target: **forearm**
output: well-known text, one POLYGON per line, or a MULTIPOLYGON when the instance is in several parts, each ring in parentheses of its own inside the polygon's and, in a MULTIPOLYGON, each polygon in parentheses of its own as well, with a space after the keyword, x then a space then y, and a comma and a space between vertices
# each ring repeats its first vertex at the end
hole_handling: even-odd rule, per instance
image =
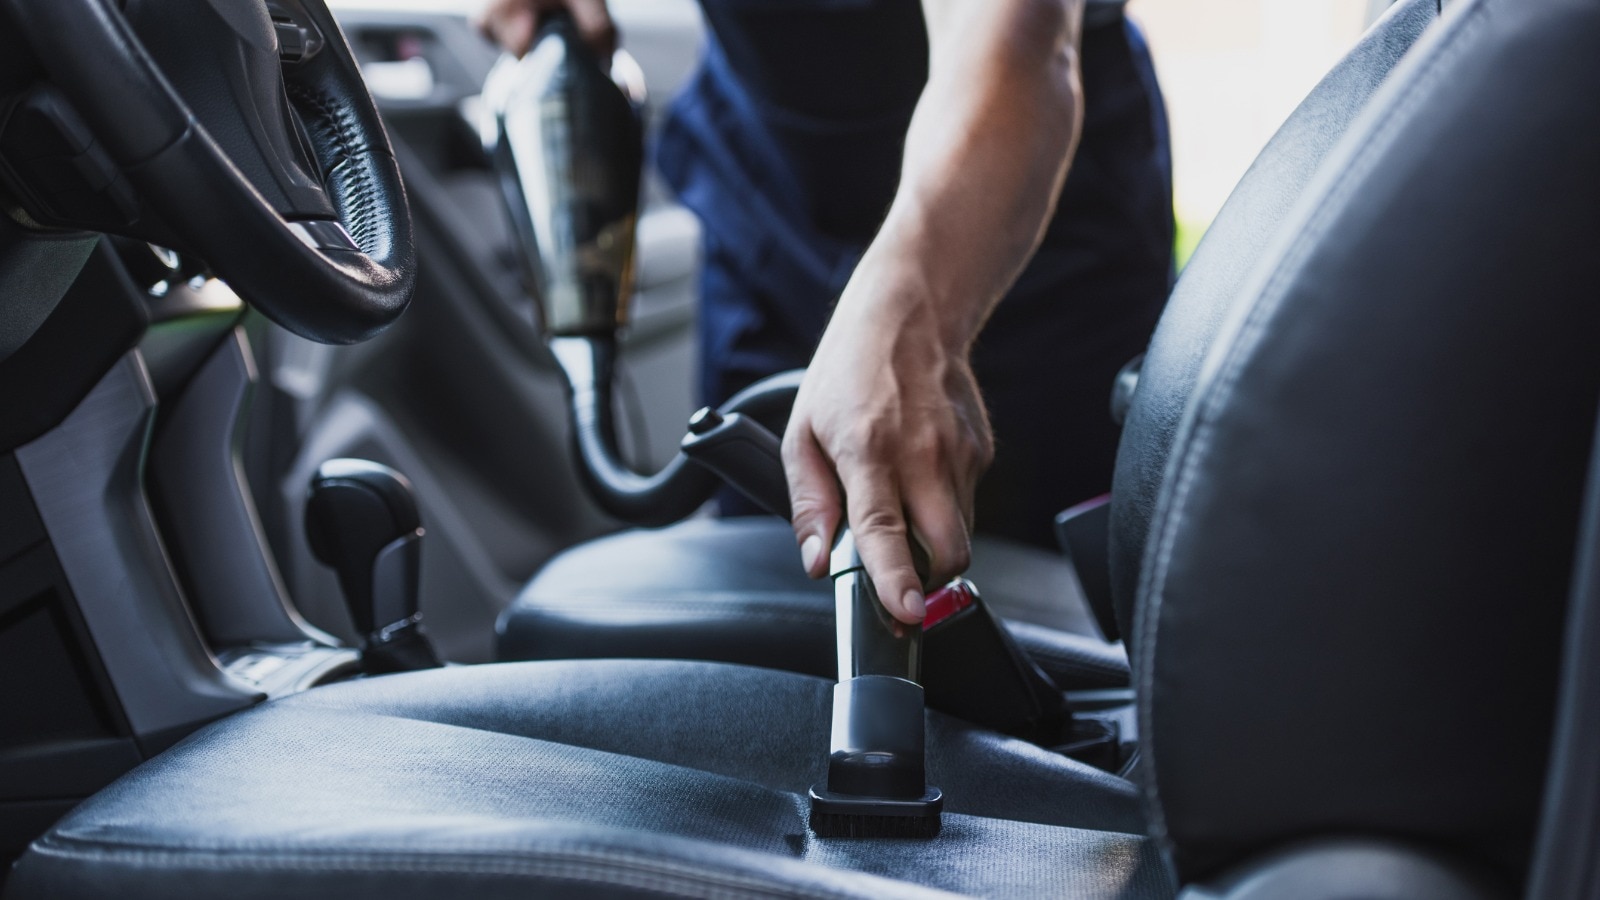
POLYGON ((994 455, 992 436, 968 355, 971 343, 1038 243, 1075 147, 1081 118, 1076 55, 1083 0, 924 0, 931 46, 930 75, 908 133, 900 186, 885 223, 847 285, 802 384, 783 444, 795 525, 806 569, 815 577, 826 573, 826 548, 846 517, 866 566, 888 611, 907 624, 923 618, 922 577, 913 567, 908 538, 927 549, 934 583, 955 576, 968 565, 975 484, 994 455))
MULTIPOLYGON (((938 322, 940 339, 949 351, 963 353, 1035 249, 1049 219, 1079 136, 1082 104, 1077 59, 1082 0, 929 0, 930 76, 908 130, 900 187, 886 219, 861 268, 875 279, 905 280, 891 292, 938 322)), ((884 299, 883 284, 859 297, 884 299)))

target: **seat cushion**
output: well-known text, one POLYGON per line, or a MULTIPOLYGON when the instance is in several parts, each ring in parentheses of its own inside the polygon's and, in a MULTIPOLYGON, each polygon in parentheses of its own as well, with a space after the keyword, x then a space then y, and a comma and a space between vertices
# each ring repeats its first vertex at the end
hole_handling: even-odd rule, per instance
MULTIPOLYGON (((805 577, 790 527, 777 519, 753 518, 696 519, 663 529, 627 531, 571 548, 550 561, 500 619, 501 659, 612 658, 688 658, 742 663, 830 677, 836 674, 831 584, 805 577)), ((1068 563, 1057 556, 1003 539, 975 538, 969 573, 992 610, 1002 617, 1021 646, 1064 689, 1127 686, 1129 665, 1120 645, 1102 640, 1068 563)))
POLYGON ((808 833, 806 789, 824 776, 831 694, 828 681, 765 669, 673 661, 566 661, 450 668, 323 687, 218 722, 131 773, 65 818, 18 863, 7 898, 227 896, 359 898, 585 896, 922 896, 932 889, 991 896, 1170 897, 1174 891, 1142 824, 1131 784, 1040 748, 929 713, 929 778, 947 793, 943 832, 936 840, 820 840, 808 833))

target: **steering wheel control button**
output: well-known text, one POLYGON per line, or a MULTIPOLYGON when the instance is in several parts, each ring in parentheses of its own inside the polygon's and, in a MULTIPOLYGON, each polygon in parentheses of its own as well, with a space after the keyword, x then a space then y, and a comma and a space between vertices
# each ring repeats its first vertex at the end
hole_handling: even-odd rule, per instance
POLYGON ((268 0, 267 7, 277 37, 280 60, 290 63, 299 63, 314 57, 323 47, 323 38, 299 8, 299 4, 285 0, 268 0))
POLYGON ((330 220, 303 220, 289 222, 288 225, 298 239, 312 249, 330 251, 361 252, 360 248, 355 242, 341 222, 330 220))
POLYGON ((289 62, 299 62, 304 58, 306 46, 306 32, 293 22, 274 19, 273 22, 278 40, 280 58, 289 62))

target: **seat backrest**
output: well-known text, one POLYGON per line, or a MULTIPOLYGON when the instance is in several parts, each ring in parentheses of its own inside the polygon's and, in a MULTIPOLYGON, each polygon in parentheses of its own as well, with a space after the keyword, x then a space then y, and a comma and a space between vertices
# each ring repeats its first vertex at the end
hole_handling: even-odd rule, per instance
POLYGON ((1156 503, 1138 589, 1135 663, 1151 823, 1185 878, 1201 877, 1298 837, 1382 835, 1451 851, 1518 887, 1524 878, 1548 750, 1566 595, 1600 382, 1600 292, 1595 265, 1600 226, 1600 0, 1460 0, 1422 37, 1330 155, 1221 325, 1176 433, 1156 503))
POLYGON ((1593 864, 1600 855, 1600 435, 1591 451, 1588 485, 1584 502, 1584 523, 1575 547, 1578 557, 1568 618, 1558 722, 1554 737, 1535 864, 1526 896, 1530 900, 1592 900, 1600 895, 1600 867, 1593 864))
POLYGON ((1245 279, 1320 165, 1385 78, 1426 27, 1437 18, 1437 0, 1399 0, 1307 96, 1267 144, 1212 223, 1178 281, 1150 343, 1127 415, 1117 458, 1110 515, 1112 584, 1120 630, 1129 636, 1135 590, 1151 514, 1177 426, 1190 397, 1203 359, 1228 311, 1236 306, 1245 279))

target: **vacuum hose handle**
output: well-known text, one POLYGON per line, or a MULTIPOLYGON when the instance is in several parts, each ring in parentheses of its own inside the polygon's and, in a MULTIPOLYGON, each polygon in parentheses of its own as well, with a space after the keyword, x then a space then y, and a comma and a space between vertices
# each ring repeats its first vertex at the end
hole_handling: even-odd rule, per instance
POLYGON ((703 427, 715 416, 725 427, 712 433, 688 434, 679 452, 655 475, 641 475, 622 461, 617 451, 611 390, 616 350, 613 340, 587 337, 552 338, 549 346, 566 377, 578 474, 589 494, 605 512, 635 525, 658 527, 684 519, 713 496, 721 476, 775 514, 788 518, 787 489, 776 437, 753 420, 786 416, 797 393, 804 370, 795 370, 768 377, 735 395, 711 413, 699 412, 696 417, 703 427))
POLYGON ((847 526, 839 532, 830 556, 830 573, 835 589, 838 677, 841 682, 863 675, 890 676, 915 683, 921 683, 922 629, 919 625, 907 625, 895 619, 881 602, 862 561, 851 531, 847 526))

